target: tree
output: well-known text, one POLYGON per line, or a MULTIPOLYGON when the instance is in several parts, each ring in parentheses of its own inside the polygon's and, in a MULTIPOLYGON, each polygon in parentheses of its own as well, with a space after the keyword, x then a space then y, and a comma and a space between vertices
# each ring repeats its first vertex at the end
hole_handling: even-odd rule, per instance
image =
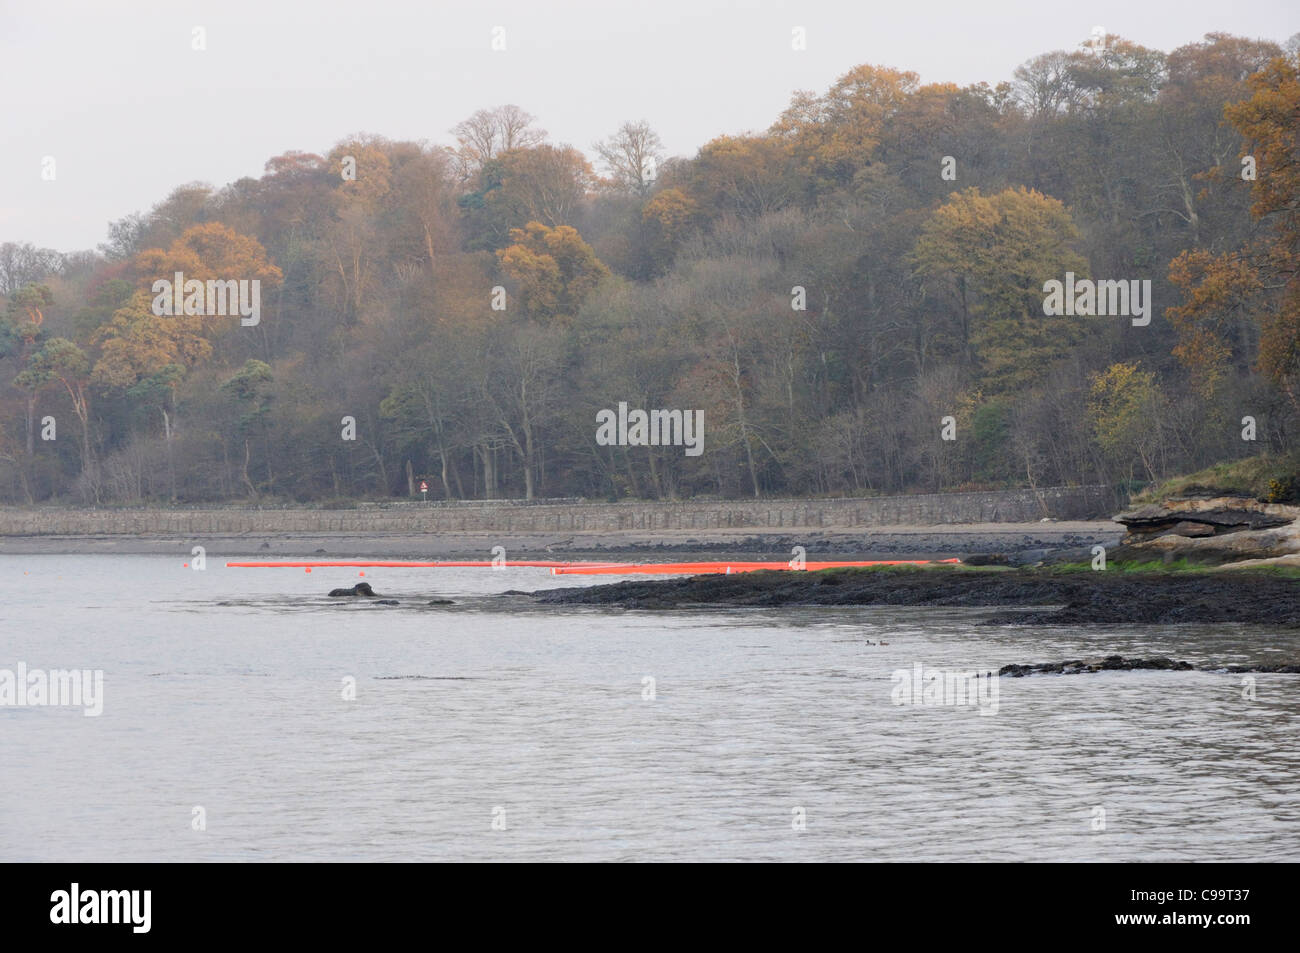
POLYGON ((342 205, 356 204, 374 210, 390 192, 392 183, 392 164, 386 152, 392 145, 380 137, 366 137, 342 141, 331 150, 328 157, 328 166, 342 205), (345 170, 344 158, 351 160, 345 170))
POLYGON ((1141 370, 1136 362, 1114 364, 1094 378, 1089 398, 1088 409, 1098 443, 1104 452, 1117 464, 1126 467, 1128 479, 1132 479, 1132 460, 1138 458, 1151 482, 1158 480, 1158 457, 1162 451, 1162 398, 1153 373, 1141 370))
POLYGON ((582 154, 570 146, 544 145, 512 149, 483 162, 474 180, 475 190, 461 195, 458 202, 464 213, 467 249, 500 250, 509 240, 510 230, 535 220, 552 227, 573 224, 580 208, 596 180, 590 164, 582 154))
POLYGON ((147 218, 143 214, 136 212, 109 223, 109 239, 98 246, 99 250, 110 261, 118 262, 131 258, 141 250, 141 242, 147 227, 147 218))
POLYGON ((545 435, 559 406, 562 388, 564 355, 561 340, 554 329, 525 325, 511 328, 493 343, 491 358, 493 369, 493 384, 485 387, 480 396, 483 405, 492 408, 497 423, 506 439, 507 446, 515 452, 523 471, 525 499, 535 498, 545 446, 545 435))
MULTIPOLYGON (((15 349, 20 367, 27 368, 33 349, 41 337, 44 320, 44 309, 53 304, 53 294, 46 285, 27 285, 10 298, 0 330, 0 354, 15 349), (16 341, 16 347, 11 347, 9 341, 16 341)), ((48 381, 48 377, 39 373, 28 374, 25 370, 14 383, 26 393, 26 415, 25 419, 26 453, 29 458, 34 454, 36 400, 39 392, 48 381)))
POLYGON ((156 410, 160 416, 163 424, 164 440, 167 456, 169 495, 173 502, 177 496, 176 480, 173 453, 173 420, 176 408, 176 392, 186 373, 186 368, 179 364, 172 363, 163 366, 155 372, 140 380, 127 391, 126 395, 137 407, 156 410))
POLYGON ((819 97, 807 92, 796 93, 791 104, 770 131, 789 143, 803 173, 813 179, 819 189, 829 185, 848 185, 857 171, 871 162, 886 125, 916 89, 919 81, 917 73, 863 64, 842 75, 825 94, 819 97))
POLYGON ((137 292, 124 307, 117 310, 110 321, 96 332, 94 339, 100 346, 100 355, 93 365, 92 381, 100 388, 126 390, 168 365, 192 368, 207 360, 212 352, 212 343, 205 334, 204 322, 210 320, 205 316, 170 315, 158 316, 153 313, 149 292, 137 292))
POLYGON ((1091 52, 1076 55, 1070 59, 1071 82, 1078 95, 1072 107, 1110 109, 1126 104, 1152 101, 1166 80, 1166 57, 1161 51, 1150 49, 1114 35, 1106 35, 1102 44, 1091 52))
POLYGON ((62 385, 70 400, 73 410, 81 424, 83 473, 92 473, 94 466, 90 425, 90 398, 88 386, 90 382, 90 361, 84 351, 73 342, 63 338, 51 338, 29 359, 27 369, 15 380, 19 387, 29 391, 37 390, 47 381, 55 381, 62 385))
POLYGON ((1167 209, 1188 225, 1192 246, 1202 247, 1206 216, 1211 216, 1212 234, 1221 235, 1226 227, 1243 223, 1244 190, 1235 187, 1237 176, 1223 173, 1223 167, 1240 152, 1242 134, 1225 119, 1224 106, 1248 96, 1247 78, 1280 52, 1275 44, 1210 33, 1200 42, 1179 47, 1168 56, 1168 83, 1161 89, 1150 127, 1159 134, 1157 167, 1162 180, 1156 189, 1162 200, 1156 209, 1167 209))
POLYGON ((153 248, 140 253, 134 261, 134 269, 142 282, 149 283, 158 278, 172 280, 174 271, 182 271, 186 279, 257 279, 268 285, 277 285, 283 276, 279 268, 269 261, 265 249, 255 237, 240 234, 221 223, 212 222, 187 228, 167 249, 153 248))
POLYGON ((1275 305, 1261 314, 1260 370, 1281 387, 1295 408, 1300 411, 1300 294, 1300 270, 1295 266, 1300 257, 1300 143, 1300 53, 1276 58, 1247 80, 1254 95, 1244 102, 1229 107, 1224 113, 1252 144, 1258 167, 1256 179, 1252 186, 1252 214, 1271 225, 1273 237, 1262 253, 1262 267, 1266 283, 1276 290, 1275 305))
POLYGON ((955 300, 965 361, 979 360, 991 395, 1042 379, 1049 370, 1085 334, 1079 318, 1043 315, 1043 283, 1071 271, 1082 277, 1087 274, 1087 262, 1073 249, 1080 236, 1062 202, 1025 188, 1008 189, 988 198, 972 187, 955 194, 926 220, 911 256, 918 278, 933 280, 955 300))
POLYGON ((192 182, 176 188, 163 200, 152 207, 139 228, 124 220, 125 231, 113 235, 114 239, 129 241, 134 247, 146 249, 171 245, 186 229, 208 221, 213 192, 213 188, 206 183, 192 182))
POLYGON ((0 245, 0 295, 9 296, 18 292, 27 285, 39 283, 62 268, 64 256, 51 249, 40 249, 29 243, 6 242, 0 245))
POLYGON ((1074 66, 1085 54, 1059 50, 1038 55, 1015 69, 1013 88, 1017 101, 1032 117, 1052 117, 1064 111, 1080 100, 1081 93, 1075 81, 1074 66))
POLYGON ((792 205, 801 197, 801 186, 790 144, 778 138, 745 136, 739 137, 721 136, 704 145, 690 169, 687 191, 711 219, 730 212, 746 217, 754 217, 792 205))
POLYGON ((1215 396, 1221 382, 1234 367, 1244 373, 1255 360, 1258 348, 1256 323, 1262 284, 1258 271, 1243 256, 1227 253, 1215 256, 1204 249, 1181 252, 1169 265, 1170 280, 1184 292, 1183 303, 1165 309, 1179 340, 1172 353, 1189 372, 1194 389, 1203 399, 1210 400, 1215 396))
POLYGON ((394 191, 402 197, 396 212, 396 227, 401 229, 409 250, 405 253, 414 259, 417 250, 424 259, 431 275, 437 275, 436 262, 439 255, 453 252, 457 243, 454 200, 450 192, 448 162, 442 153, 430 152, 406 162, 395 172, 394 191))
POLYGON ((586 298, 609 273, 608 268, 596 258, 594 251, 573 228, 566 226, 552 228, 535 221, 520 229, 511 229, 510 236, 512 244, 497 254, 502 269, 518 286, 518 294, 528 314, 536 319, 548 321, 558 318, 573 319, 586 298))
POLYGON ((510 223, 516 225, 531 221, 538 221, 553 227, 571 224, 580 203, 594 183, 594 174, 588 161, 579 151, 570 146, 539 145, 531 148, 509 150, 501 155, 501 186, 488 197, 510 223))
POLYGON ((643 196, 649 191, 657 175, 657 165, 663 156, 662 145, 659 137, 645 120, 624 122, 613 136, 596 143, 594 147, 606 166, 615 189, 643 196))
POLYGON ((1294 55, 1275 58, 1247 80, 1252 96, 1225 109, 1225 116, 1247 140, 1244 150, 1256 163, 1256 178, 1251 185, 1252 214, 1269 228, 1257 241, 1213 256, 1209 251, 1184 252, 1170 263, 1170 278, 1183 292, 1183 302, 1166 310, 1179 335, 1178 358, 1192 370, 1202 392, 1213 390, 1225 364, 1234 360, 1240 368, 1251 361, 1285 394, 1293 410, 1300 411, 1300 273, 1295 264, 1300 255, 1300 167, 1296 143, 1300 128, 1300 58, 1294 55))
POLYGON ((684 240, 697 225, 700 217, 699 204, 680 189, 675 187, 660 190, 642 207, 641 218, 648 232, 648 248, 650 259, 651 274, 662 274, 668 270, 677 251, 684 240))
POLYGON ((470 180, 480 172, 486 163, 508 151, 533 147, 545 142, 546 131, 534 126, 535 117, 512 103, 492 108, 480 110, 451 129, 457 140, 457 147, 450 150, 462 180, 470 180))
POLYGON ((249 474, 251 455, 250 441, 253 434, 260 433, 266 441, 266 466, 268 487, 273 483, 273 475, 271 470, 268 419, 271 406, 274 375, 270 366, 256 359, 248 359, 238 372, 223 383, 220 388, 234 403, 239 412, 236 428, 236 433, 243 442, 244 455, 240 474, 242 482, 253 498, 257 498, 259 493, 249 474))

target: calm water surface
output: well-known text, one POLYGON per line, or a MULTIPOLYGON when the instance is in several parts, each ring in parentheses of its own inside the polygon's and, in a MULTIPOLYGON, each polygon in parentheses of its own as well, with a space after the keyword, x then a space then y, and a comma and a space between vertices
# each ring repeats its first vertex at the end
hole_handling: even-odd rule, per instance
POLYGON ((0 667, 103 669, 105 709, 99 718, 71 708, 0 707, 0 860, 81 861, 130 860, 1300 860, 1300 676, 1256 675, 1255 701, 1243 698, 1242 675, 1138 671, 1000 680, 995 715, 967 706, 894 705, 892 672, 914 666, 960 671, 1105 653, 1166 654, 1201 664, 1300 659, 1300 635, 1257 627, 988 627, 979 610, 868 608, 653 613, 541 608, 496 593, 591 582, 537 570, 367 569, 367 580, 402 606, 340 605, 323 593, 358 581, 357 569, 230 569, 211 554, 205 572, 182 569, 180 558, 131 556, 0 556, 0 667), (206 814, 206 831, 191 827, 196 806, 206 814), (426 607, 435 596, 455 599, 453 607, 426 607), (342 698, 348 678, 355 679, 355 701, 342 698))

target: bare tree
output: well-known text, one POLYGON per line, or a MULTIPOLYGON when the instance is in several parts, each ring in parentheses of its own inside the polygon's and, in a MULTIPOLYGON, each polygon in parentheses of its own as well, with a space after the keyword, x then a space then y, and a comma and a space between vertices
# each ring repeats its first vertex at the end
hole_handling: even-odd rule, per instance
POLYGON ((142 240, 147 229, 147 219, 142 213, 136 212, 116 221, 110 222, 108 228, 108 240, 98 246, 100 250, 108 260, 115 262, 126 260, 142 250, 142 240))
POLYGON ((1059 50, 1038 55, 1015 69, 1013 87, 1016 98, 1031 116, 1054 116, 1079 98, 1079 91, 1075 81, 1074 68, 1082 55, 1059 50))
POLYGON ((457 140, 457 147, 449 150, 456 160, 459 174, 466 179, 477 173, 487 161, 509 150, 539 145, 546 139, 546 131, 534 126, 535 117, 512 103, 492 108, 480 110, 451 129, 457 140))
POLYGON ((661 140, 645 120, 624 122, 613 136, 594 145, 618 189, 639 195, 647 194, 657 175, 657 166, 663 156, 661 140))
POLYGON ((63 257, 58 251, 38 248, 29 243, 6 242, 0 246, 0 295, 11 296, 27 285, 36 283, 52 274, 60 273, 63 265, 63 257))

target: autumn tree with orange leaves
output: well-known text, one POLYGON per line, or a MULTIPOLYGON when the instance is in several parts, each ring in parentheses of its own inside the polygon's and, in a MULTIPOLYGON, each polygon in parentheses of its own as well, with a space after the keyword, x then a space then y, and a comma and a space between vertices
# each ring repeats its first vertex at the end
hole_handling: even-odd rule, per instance
POLYGON ((1204 395, 1211 396, 1228 368, 1243 370, 1253 365, 1283 392, 1294 410, 1300 411, 1300 148, 1300 61, 1294 55, 1276 58, 1248 79, 1251 98, 1226 107, 1225 116, 1246 140, 1243 170, 1253 163, 1255 179, 1250 184, 1253 214, 1267 229, 1258 239, 1241 248, 1219 254, 1201 250, 1185 251, 1171 262, 1170 279, 1183 291, 1183 302, 1166 311, 1180 338, 1175 353, 1204 395))
POLYGON ((552 228, 534 220, 521 229, 511 229, 511 245, 497 253, 501 268, 516 283, 519 297, 527 313, 535 319, 547 321, 557 318, 572 318, 600 281, 609 275, 609 271, 575 229, 563 225, 552 228))

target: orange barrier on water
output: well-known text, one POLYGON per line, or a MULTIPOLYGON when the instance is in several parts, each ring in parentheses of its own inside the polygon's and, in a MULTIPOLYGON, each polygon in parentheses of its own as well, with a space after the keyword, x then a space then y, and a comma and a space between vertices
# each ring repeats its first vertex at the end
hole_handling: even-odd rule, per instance
MULTIPOLYGON (((553 574, 574 574, 583 575, 606 574, 622 575, 643 574, 700 574, 739 573, 765 570, 794 571, 789 562, 737 562, 623 563, 537 561, 511 561, 495 564, 490 561, 414 561, 392 560, 314 560, 310 561, 229 561, 225 565, 231 568, 323 568, 337 567, 424 568, 469 568, 518 567, 549 568, 553 574)), ((961 561, 956 558, 939 560, 890 560, 805 562, 803 569, 810 571, 836 568, 911 565, 955 564, 961 561)))
MULTIPOLYGON (((552 561, 509 561, 497 564, 490 561, 434 561, 368 560, 322 560, 318 561, 229 561, 225 565, 231 568, 297 568, 362 567, 411 568, 489 568, 494 566, 552 568, 572 566, 576 563, 552 561)), ((591 563, 582 565, 605 566, 609 563, 591 563)))
MULTIPOLYGON (((552 574, 577 574, 581 575, 602 574, 700 574, 737 573, 767 570, 778 570, 794 571, 789 562, 700 562, 696 563, 605 564, 573 564, 551 568, 552 574)), ((940 560, 890 560, 806 562, 803 569, 810 571, 838 568, 881 566, 949 564, 961 563, 958 558, 940 560)))

